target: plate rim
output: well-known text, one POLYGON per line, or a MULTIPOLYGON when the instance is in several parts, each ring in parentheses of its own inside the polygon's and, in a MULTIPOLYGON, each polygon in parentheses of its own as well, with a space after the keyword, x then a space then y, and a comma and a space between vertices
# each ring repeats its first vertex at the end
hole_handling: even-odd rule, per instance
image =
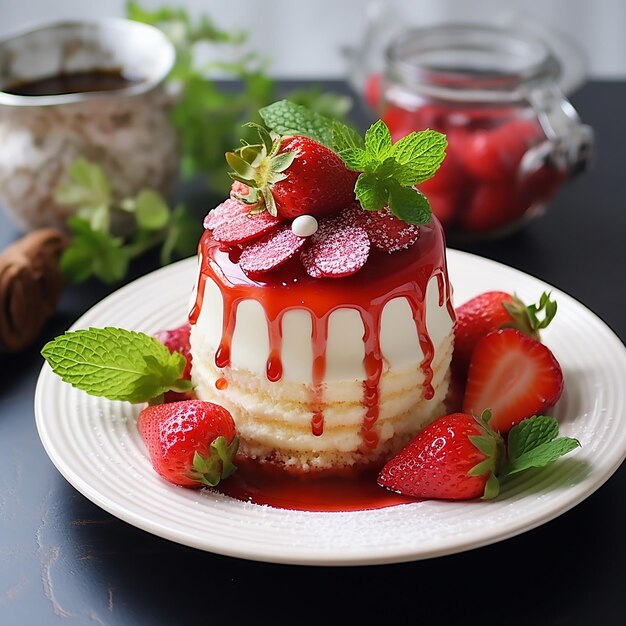
MULTIPOLYGON (((626 458, 626 445, 604 470, 592 480, 585 479, 576 485, 577 489, 559 508, 551 509, 529 520, 522 516, 499 532, 490 532, 481 538, 464 539, 462 534, 428 550, 421 549, 405 550, 399 545, 369 554, 344 552, 340 555, 332 552, 314 555, 304 547, 291 545, 271 546, 271 554, 267 548, 254 550, 249 546, 239 549, 233 545, 211 545, 195 540, 184 532, 154 521, 139 513, 116 505, 115 501, 100 492, 87 482, 83 481, 53 446, 46 433, 46 425, 43 421, 45 386, 48 381, 52 384, 64 384, 55 377, 48 365, 44 363, 37 379, 34 401, 35 418, 38 435, 46 453, 61 475, 80 493, 108 513, 144 531, 175 543, 225 556, 260 562, 293 565, 326 566, 354 566, 398 563, 428 559, 465 552, 506 540, 532 530, 551 521, 575 507, 604 485, 620 467, 626 458)), ((626 373, 626 349, 616 332, 594 312, 569 294, 539 278, 528 273, 500 262, 467 252, 448 248, 447 253, 462 262, 463 257, 498 266, 502 269, 539 282, 545 287, 558 292, 583 309, 599 323, 615 343, 625 349, 621 353, 626 373)), ((192 265, 196 257, 189 257, 148 273, 115 290, 79 316, 67 330, 85 327, 83 320, 88 319, 99 306, 106 304, 109 299, 123 297, 128 290, 132 292, 137 283, 167 274, 180 272, 183 265, 192 265)), ((305 515, 336 515, 336 512, 320 513, 299 512, 305 515)), ((367 515, 369 511, 357 511, 357 515, 367 515)), ((420 502, 404 506, 420 506, 420 502)))

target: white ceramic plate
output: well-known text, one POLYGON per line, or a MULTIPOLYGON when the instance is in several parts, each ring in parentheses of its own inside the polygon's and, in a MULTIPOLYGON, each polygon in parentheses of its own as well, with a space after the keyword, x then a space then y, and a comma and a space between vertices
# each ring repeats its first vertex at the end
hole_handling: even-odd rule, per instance
MULTIPOLYGON (((583 446, 547 469, 527 472, 510 481, 496 500, 455 503, 428 501, 371 511, 320 513, 281 510, 239 501, 208 491, 193 491, 169 485, 153 472, 134 424, 139 408, 123 403, 94 398, 63 383, 45 365, 38 381, 35 400, 36 423, 46 451, 59 470, 76 489, 105 510, 127 522, 163 538, 208 551, 247 559, 292 564, 343 565, 387 563, 422 559, 463 551, 506 539, 549 521, 576 505, 601 486, 617 469, 626 456, 626 351, 620 340, 601 320, 575 300, 540 281, 509 267, 465 253, 449 250, 449 267, 457 304, 485 290, 500 289, 517 292, 524 300, 535 301, 543 290, 551 288, 560 305, 556 321, 542 336, 564 368, 566 391, 553 413, 562 422, 561 434, 577 437, 583 446)), ((195 259, 188 259, 147 275, 104 299, 78 320, 73 328, 113 325, 149 333, 183 323, 195 270, 195 259)))

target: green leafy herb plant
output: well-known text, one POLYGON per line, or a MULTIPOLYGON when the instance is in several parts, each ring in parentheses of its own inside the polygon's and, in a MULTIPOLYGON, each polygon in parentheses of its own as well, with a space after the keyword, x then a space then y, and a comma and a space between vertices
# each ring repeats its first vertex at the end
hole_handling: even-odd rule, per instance
POLYGON ((160 246, 162 263, 167 264, 176 257, 190 256, 195 250, 200 232, 199 226, 188 214, 184 205, 178 205, 172 211, 160 193, 150 189, 141 190, 136 197, 126 198, 119 201, 114 198, 110 182, 100 166, 81 157, 70 165, 67 178, 56 190, 55 201, 73 207, 76 213, 67 220, 72 236, 71 241, 61 257, 61 271, 68 281, 80 283, 93 276, 107 283, 119 282, 126 275, 130 261, 151 249, 160 246))

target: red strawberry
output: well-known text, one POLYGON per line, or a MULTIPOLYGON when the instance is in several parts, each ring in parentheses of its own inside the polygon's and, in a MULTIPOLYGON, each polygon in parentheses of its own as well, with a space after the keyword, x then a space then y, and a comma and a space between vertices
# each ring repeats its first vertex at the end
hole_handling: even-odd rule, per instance
MULTIPOLYGON (((171 352, 179 352, 186 358, 187 363, 181 377, 186 380, 191 380, 192 357, 190 350, 190 333, 191 327, 188 322, 176 328, 160 331, 155 334, 155 338, 165 345, 171 352)), ((164 403, 177 402, 194 398, 193 392, 182 393, 170 390, 164 394, 164 403)))
POLYGON ((465 376, 475 344, 489 332, 500 329, 506 326, 516 328, 532 338, 539 340, 539 331, 549 325, 556 313, 557 307, 556 302, 550 300, 549 294, 544 292, 536 305, 526 306, 523 301, 516 296, 502 291, 490 291, 478 295, 456 308, 455 339, 453 365, 455 372, 465 376), (543 318, 538 316, 543 312, 543 318))
POLYGON ((495 183, 480 183, 467 198, 466 205, 458 214, 462 227, 470 233, 485 233, 504 229, 515 224, 527 210, 529 205, 515 187, 511 179, 495 183))
POLYGON ((271 190, 274 197, 279 215, 288 219, 307 214, 319 217, 334 213, 354 200, 354 187, 359 173, 348 170, 338 155, 328 148, 304 136, 295 136, 283 139, 279 154, 294 152, 296 156, 289 168, 284 172, 288 174, 285 179, 272 185, 271 190))
POLYGON ((362 227, 346 225, 342 216, 330 220, 322 221, 318 230, 311 238, 311 246, 301 252, 300 259, 308 274, 315 278, 325 277, 334 278, 344 277, 355 273, 365 265, 369 256, 370 248, 370 242, 366 231, 362 227))
POLYGON ((227 478, 235 469, 232 461, 238 445, 234 422, 229 412, 219 405, 195 400, 189 400, 184 402, 149 406, 142 410, 138 419, 138 428, 147 448, 151 462, 156 472, 166 480, 177 485, 189 487, 216 486, 221 479, 227 478))
POLYGON ((244 248, 239 259, 239 264, 245 273, 264 273, 272 270, 280 266, 293 257, 304 245, 306 238, 295 235, 289 226, 284 226, 259 240, 254 242, 244 248))
MULTIPOLYGON (((419 226, 407 223, 393 215, 387 207, 377 211, 365 211, 358 204, 350 210, 354 225, 362 227, 366 231, 372 245, 377 248, 390 253, 409 248, 418 240, 420 233, 419 226)), ((348 215, 345 211, 341 216, 348 215)))
POLYGON ((187 360, 187 364, 182 375, 182 379, 190 380, 191 376, 192 359, 190 351, 190 335, 191 327, 188 322, 176 328, 160 331, 155 334, 155 338, 165 345, 171 353, 180 352, 187 360))
POLYGON ((246 243, 258 238, 276 228, 282 222, 266 212, 255 213, 251 207, 238 200, 228 199, 211 211, 205 219, 205 227, 211 229, 215 240, 230 245, 246 243))
POLYGON ((501 439, 487 427, 482 420, 464 413, 454 413, 437 419, 423 430, 399 453, 384 465, 377 479, 379 485, 395 492, 414 497, 456 500, 495 497, 498 492, 497 468, 502 458, 501 439))
POLYGON ((355 199, 354 188, 358 173, 348 170, 337 154, 327 147, 305 136, 297 135, 272 139, 266 130, 259 127, 261 143, 255 146, 247 145, 235 152, 227 153, 226 158, 233 171, 230 176, 250 187, 247 196, 240 195, 239 199, 253 205, 255 211, 266 209, 270 215, 290 219, 306 214, 321 217, 338 211, 355 199))
POLYGON ((242 201, 242 199, 247 197, 250 193, 250 188, 245 184, 241 182, 234 180, 231 186, 230 197, 233 199, 242 201))
POLYGON ((481 180, 496 182, 508 178, 514 177, 521 159, 530 146, 542 136, 541 128, 535 120, 514 120, 504 124, 493 130, 477 131, 471 134, 466 144, 465 149, 459 156, 463 158, 463 165, 471 175, 481 180))
POLYGON ((557 402, 563 390, 563 375, 558 361, 546 346, 514 329, 508 328, 486 334, 476 345, 471 359, 463 404, 463 412, 478 414, 488 408, 492 414, 489 424, 496 432, 505 433, 522 420, 542 413, 557 402))

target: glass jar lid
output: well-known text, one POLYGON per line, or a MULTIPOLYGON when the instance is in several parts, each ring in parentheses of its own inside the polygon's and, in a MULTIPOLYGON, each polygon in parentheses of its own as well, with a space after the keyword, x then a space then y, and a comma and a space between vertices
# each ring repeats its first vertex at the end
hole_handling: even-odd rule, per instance
POLYGON ((414 28, 398 36, 386 50, 387 68, 387 79, 422 95, 442 99, 481 102, 513 102, 525 99, 530 89, 546 82, 557 83, 561 74, 561 65, 548 46, 540 39, 513 29, 470 24, 447 24, 434 27, 414 28))

